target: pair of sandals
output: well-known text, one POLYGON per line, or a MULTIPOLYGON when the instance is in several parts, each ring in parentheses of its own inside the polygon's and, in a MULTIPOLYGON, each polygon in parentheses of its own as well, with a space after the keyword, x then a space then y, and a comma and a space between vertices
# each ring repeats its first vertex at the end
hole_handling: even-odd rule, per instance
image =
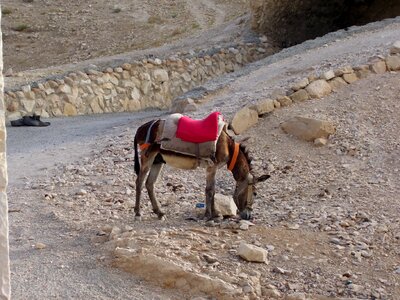
POLYGON ((40 116, 35 114, 32 116, 24 116, 20 119, 9 122, 12 124, 10 125, 16 127, 25 126, 33 126, 42 127, 49 126, 50 124, 50 122, 44 122, 40 120, 40 116))

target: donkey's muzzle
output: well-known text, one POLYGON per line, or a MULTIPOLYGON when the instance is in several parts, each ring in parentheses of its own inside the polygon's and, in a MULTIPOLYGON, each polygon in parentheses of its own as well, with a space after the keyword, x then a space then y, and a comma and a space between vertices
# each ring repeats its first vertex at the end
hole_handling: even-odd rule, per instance
POLYGON ((248 209, 243 210, 241 213, 240 211, 240 215, 241 219, 248 220, 250 220, 252 216, 252 214, 250 210, 248 209))

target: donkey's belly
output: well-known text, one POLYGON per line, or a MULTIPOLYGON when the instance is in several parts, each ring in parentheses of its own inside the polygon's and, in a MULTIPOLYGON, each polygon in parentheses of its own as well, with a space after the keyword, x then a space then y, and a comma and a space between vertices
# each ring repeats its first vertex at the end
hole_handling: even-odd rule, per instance
POLYGON ((199 162, 197 158, 188 156, 177 156, 163 153, 162 156, 165 162, 169 165, 176 168, 183 169, 195 169, 199 166, 199 162))

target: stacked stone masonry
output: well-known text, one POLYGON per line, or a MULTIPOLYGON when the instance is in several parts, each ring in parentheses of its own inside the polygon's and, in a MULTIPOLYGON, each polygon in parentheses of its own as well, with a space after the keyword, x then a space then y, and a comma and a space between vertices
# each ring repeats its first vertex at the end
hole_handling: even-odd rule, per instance
POLYGON ((36 114, 45 117, 69 116, 115 112, 131 112, 151 108, 165 109, 170 107, 173 99, 177 97, 215 77, 238 70, 246 64, 262 58, 271 53, 257 43, 248 43, 229 48, 205 52, 178 54, 163 60, 157 58, 125 63, 118 67, 100 71, 93 69, 86 72, 79 71, 67 75, 61 79, 48 80, 23 86, 16 90, 10 90, 5 92, 6 115, 8 120, 18 119, 22 116, 36 114))
POLYGON ((393 72, 400 71, 400 41, 396 41, 390 49, 389 55, 385 57, 375 57, 370 59, 368 64, 356 67, 346 66, 336 70, 330 70, 318 76, 312 75, 302 79, 295 83, 287 90, 285 95, 278 95, 272 98, 267 98, 259 101, 255 104, 244 107, 233 116, 230 126, 236 134, 240 134, 256 124, 259 118, 267 113, 272 112, 274 109, 290 105, 297 102, 301 102, 310 99, 318 99, 328 95, 333 92, 358 80, 365 78, 371 74, 382 74, 386 72, 393 72), (241 117, 246 114, 246 118, 241 117))

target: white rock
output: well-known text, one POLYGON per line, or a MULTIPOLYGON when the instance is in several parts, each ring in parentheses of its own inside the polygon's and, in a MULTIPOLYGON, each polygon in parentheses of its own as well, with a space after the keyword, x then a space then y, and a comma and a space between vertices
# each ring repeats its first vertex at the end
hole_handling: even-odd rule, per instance
POLYGON ((232 197, 216 193, 214 197, 215 208, 218 213, 223 216, 236 216, 237 212, 237 207, 232 197))
POLYGON ((306 89, 311 98, 321 98, 331 93, 332 90, 330 85, 327 82, 327 81, 321 79, 319 80, 314 81, 307 86, 306 89))
POLYGON ((297 116, 281 124, 282 129, 287 133, 295 136, 301 139, 308 141, 313 141, 319 138, 327 138, 335 132, 335 128, 332 122, 328 121, 302 117, 301 116, 297 116))
POLYGON ((233 118, 231 122, 231 126, 235 134, 240 134, 242 133, 254 125, 258 122, 258 114, 256 110, 251 109, 247 107, 244 107, 244 108, 238 111, 233 118))
POLYGON ((268 251, 260 247, 259 247, 249 244, 242 242, 239 246, 238 251, 237 249, 237 254, 244 259, 251 262, 259 262, 268 263, 267 256, 268 258, 268 251))
POLYGON ((259 116, 273 111, 275 108, 274 104, 274 100, 270 99, 266 99, 258 101, 254 106, 253 106, 250 108, 256 110, 259 116))
POLYGON ((400 40, 398 41, 396 41, 390 49, 390 54, 394 55, 395 54, 400 54, 400 40))
POLYGON ((47 246, 44 244, 39 242, 37 243, 36 243, 34 247, 35 249, 40 250, 45 249, 47 246))

